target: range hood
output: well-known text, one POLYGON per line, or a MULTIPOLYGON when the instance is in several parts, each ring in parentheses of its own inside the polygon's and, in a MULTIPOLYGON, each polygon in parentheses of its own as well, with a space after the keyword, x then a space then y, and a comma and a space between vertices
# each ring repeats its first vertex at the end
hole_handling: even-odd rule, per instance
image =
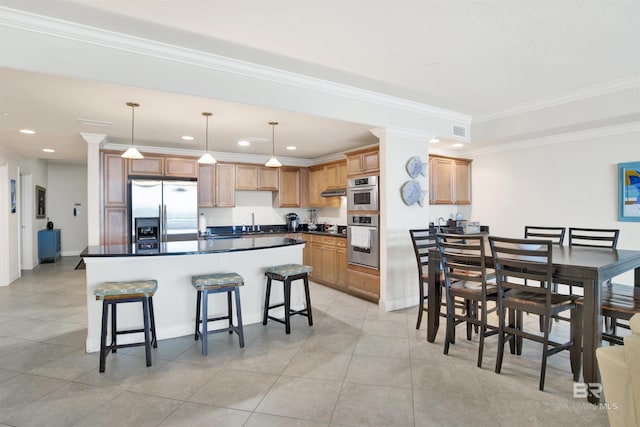
POLYGON ((323 191, 321 194, 322 197, 329 197, 342 196, 346 196, 346 189, 342 188, 344 189, 334 189, 323 191))

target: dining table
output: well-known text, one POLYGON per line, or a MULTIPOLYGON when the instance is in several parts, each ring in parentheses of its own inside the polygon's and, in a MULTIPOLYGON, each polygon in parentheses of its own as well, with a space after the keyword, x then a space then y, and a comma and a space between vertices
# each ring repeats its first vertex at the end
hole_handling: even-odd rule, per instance
MULTIPOLYGON (((595 351, 602 343, 603 322, 600 309, 602 285, 616 276, 634 270, 634 286, 640 287, 640 250, 554 246, 552 255, 554 283, 564 283, 583 287, 583 383, 600 383, 595 351)), ((427 341, 434 342, 438 330, 442 297, 441 268, 441 257, 436 247, 429 251, 428 284, 427 341)), ((486 245, 486 266, 493 269, 494 263, 488 240, 486 245)), ((589 399, 590 403, 597 403, 598 399, 590 394, 589 399)))

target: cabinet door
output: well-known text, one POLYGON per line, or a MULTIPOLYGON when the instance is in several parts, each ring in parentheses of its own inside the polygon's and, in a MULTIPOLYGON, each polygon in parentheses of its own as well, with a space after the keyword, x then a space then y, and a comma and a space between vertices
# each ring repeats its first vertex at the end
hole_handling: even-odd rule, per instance
POLYGON ((324 280, 324 271, 323 256, 324 246, 319 244, 314 243, 311 249, 311 258, 313 270, 312 273, 312 278, 315 280, 324 280))
POLYGON ((281 167, 279 170, 279 189, 277 198, 278 202, 278 207, 300 207, 300 169, 298 168, 281 167))
POLYGON ((337 188, 346 188, 347 182, 347 166, 346 161, 344 161, 337 164, 337 188))
POLYGON ((339 239, 345 242, 338 243, 336 249, 336 284, 346 287, 347 285, 347 264, 346 243, 346 239, 339 239))
POLYGON ((278 191, 279 188, 278 183, 278 168, 264 167, 259 167, 258 172, 258 189, 262 191, 278 191))
POLYGON ((258 167, 255 165, 236 165, 236 173, 235 190, 258 190, 258 167))
POLYGON ((127 212, 126 208, 106 208, 104 211, 104 227, 103 240, 102 244, 105 245, 126 244, 127 240, 127 212))
POLYGON ((202 164, 197 168, 199 169, 198 178, 198 207, 214 207, 216 203, 215 196, 215 165, 202 164))
POLYGON ((104 207, 121 207, 126 206, 127 201, 126 196, 127 172, 126 174, 126 159, 122 158, 120 154, 103 153, 103 203, 104 207))
POLYGON ((336 248, 332 246, 322 246, 323 279, 330 283, 336 283, 337 275, 336 250, 336 248))
POLYGON ((195 159, 181 158, 164 158, 164 175, 171 177, 183 177, 194 178, 198 176, 198 164, 195 159))
POLYGON ((379 277, 362 272, 353 270, 347 270, 348 286, 350 290, 357 294, 377 302, 379 298, 379 277))
POLYGON ((216 188, 215 198, 216 202, 216 206, 223 207, 231 207, 235 206, 235 192, 236 172, 236 168, 234 164, 225 164, 217 163, 216 166, 215 178, 216 188))
POLYGON ((325 175, 326 189, 334 189, 339 188, 338 179, 337 164, 333 163, 335 164, 330 164, 325 166, 325 175))
POLYGON ((145 175, 162 176, 164 171, 164 158, 160 157, 145 156, 143 159, 135 159, 129 161, 129 175, 145 175))
POLYGON ((379 171, 379 154, 377 150, 371 152, 363 153, 361 162, 362 166, 363 172, 375 172, 379 171))
POLYGON ((309 201, 311 207, 325 207, 325 200, 320 194, 325 190, 326 186, 325 184, 324 167, 311 167, 309 175, 309 201))
POLYGON ((466 160, 454 160, 454 169, 455 173, 454 178, 454 203, 459 204, 471 204, 471 163, 466 160))
POLYGON ((356 175, 360 173, 362 169, 361 162, 361 158, 360 154, 355 154, 347 157, 346 166, 348 176, 349 175, 356 175))
MULTIPOLYGON (((312 240, 307 237, 309 237, 308 235, 303 237, 303 238, 306 242, 305 246, 303 250, 303 264, 308 266, 312 266, 313 268, 312 252, 313 244, 312 240)), ((314 277, 314 273, 312 272, 310 276, 310 277, 314 277)))
POLYGON ((431 160, 430 174, 432 199, 432 204, 452 204, 453 176, 453 162, 451 159, 434 157, 431 160))

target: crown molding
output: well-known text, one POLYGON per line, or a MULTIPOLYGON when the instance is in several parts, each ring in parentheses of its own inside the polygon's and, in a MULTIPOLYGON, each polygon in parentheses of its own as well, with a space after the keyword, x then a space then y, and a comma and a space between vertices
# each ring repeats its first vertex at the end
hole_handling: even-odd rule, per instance
POLYGON ((571 142, 594 138, 601 138, 611 136, 636 132, 640 132, 640 122, 623 124, 581 131, 573 132, 538 138, 525 139, 509 143, 471 150, 465 150, 458 153, 467 156, 474 156, 491 154, 503 152, 513 151, 542 146, 571 142))
POLYGON ((106 134, 89 133, 85 132, 80 132, 81 137, 86 141, 84 142, 90 143, 99 144, 103 142, 107 136, 106 134))
POLYGON ((628 77, 568 92, 555 96, 515 105, 505 110, 476 117, 473 118, 472 124, 475 124, 498 119, 565 104, 611 93, 640 87, 640 75, 634 75, 628 77))
POLYGON ((461 113, 430 105, 330 81, 231 58, 107 30, 5 7, 0 6, 0 25, 37 33, 134 53, 240 75, 359 101, 467 124, 471 124, 471 116, 461 113))
POLYGON ((370 129, 370 132, 378 138, 387 137, 395 139, 399 139, 411 141, 422 142, 428 143, 431 138, 436 137, 435 133, 421 131, 412 129, 408 129, 389 127, 380 127, 378 128, 370 129))

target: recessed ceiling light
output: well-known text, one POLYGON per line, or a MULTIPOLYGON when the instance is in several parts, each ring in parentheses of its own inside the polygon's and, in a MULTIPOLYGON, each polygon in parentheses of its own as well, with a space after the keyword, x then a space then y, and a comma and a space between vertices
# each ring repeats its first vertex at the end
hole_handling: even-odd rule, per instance
POLYGON ((186 135, 184 136, 182 136, 181 139, 187 141, 193 141, 194 139, 194 137, 186 135))
POLYGON ((250 144, 250 142, 246 140, 240 140, 239 142, 238 140, 238 145, 241 146, 249 146, 250 144))
POLYGON ((430 143, 437 143, 441 141, 437 138, 432 138, 430 141, 430 143))
POLYGON ((3 111, 1 114, 1 115, 7 117, 5 116, 9 116, 12 114, 9 112, 3 111))
POLYGON ((454 143, 452 146, 452 147, 457 148, 463 147, 465 145, 462 143, 454 143))
POLYGON ((41 151, 49 153, 54 153, 55 151, 54 149, 46 148, 41 151))
POLYGON ((19 130, 20 133, 27 134, 33 134, 37 133, 33 130, 27 129, 23 129, 19 130))
POLYGON ((296 150, 296 147, 294 146, 287 146, 286 149, 289 150, 296 150))

